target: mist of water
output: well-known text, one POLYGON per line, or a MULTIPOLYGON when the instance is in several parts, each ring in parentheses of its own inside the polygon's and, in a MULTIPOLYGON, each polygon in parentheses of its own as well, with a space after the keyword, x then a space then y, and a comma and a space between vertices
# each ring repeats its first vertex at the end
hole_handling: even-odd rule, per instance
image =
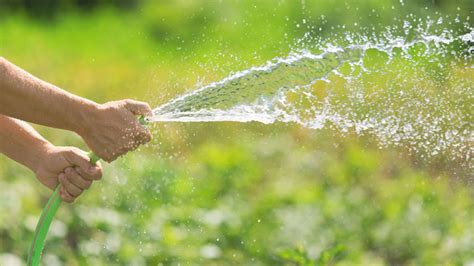
POLYGON ((151 121, 172 122, 205 122, 228 121, 246 122, 255 121, 267 124, 277 122, 294 123, 313 129, 328 127, 343 132, 374 135, 381 145, 402 145, 412 152, 421 152, 428 157, 441 154, 470 163, 473 152, 472 112, 474 77, 473 55, 474 31, 468 24, 459 31, 440 29, 431 31, 429 27, 437 22, 431 21, 422 26, 407 22, 398 29, 389 29, 379 36, 356 36, 348 34, 344 37, 346 45, 319 41, 309 49, 295 51, 285 58, 277 58, 264 65, 245 70, 181 96, 153 110, 151 121))

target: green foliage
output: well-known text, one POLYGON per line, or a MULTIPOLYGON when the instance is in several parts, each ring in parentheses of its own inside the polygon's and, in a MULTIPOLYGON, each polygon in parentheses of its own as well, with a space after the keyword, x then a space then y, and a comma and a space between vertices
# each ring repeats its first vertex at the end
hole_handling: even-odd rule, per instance
POLYGON ((280 258, 281 258, 286 262, 300 266, 306 266, 327 265, 331 265, 341 260, 344 255, 344 247, 341 245, 337 245, 337 246, 324 250, 321 254, 316 260, 312 260, 308 255, 306 251, 301 247, 285 250, 279 253, 280 258))
MULTIPOLYGON (((180 124, 152 124, 153 143, 105 167, 104 179, 97 183, 74 204, 61 206, 46 244, 44 264, 89 265, 178 265, 347 265, 462 264, 474 261, 474 191, 470 183, 453 177, 454 173, 469 172, 461 166, 422 161, 394 147, 379 148, 372 137, 341 136, 330 130, 310 130, 291 125, 261 125, 252 123, 180 124)), ((393 25, 396 12, 400 17, 412 12, 416 16, 461 13, 466 15, 471 7, 467 2, 441 1, 405 1, 405 7, 397 0, 348 1, 342 4, 331 1, 250 1, 138 1, 136 9, 123 12, 104 3, 86 12, 68 8, 48 23, 14 11, 0 18, 0 54, 38 76, 73 92, 99 102, 127 97, 150 101, 153 106, 201 84, 216 80, 232 72, 288 53, 290 46, 311 27, 323 29, 310 34, 329 37, 342 29, 336 26, 346 24, 346 30, 358 32, 360 26, 393 25)), ((37 219, 50 191, 42 187, 27 170, 5 158, 0 158, 0 264, 25 259, 37 219)), ((76 135, 40 127, 40 132, 57 145, 73 145, 88 149, 76 135)), ((374 53, 367 65, 374 68, 384 67, 384 57, 374 53)), ((374 84, 373 90, 383 89, 388 81, 378 77, 364 77, 374 84)), ((470 112, 469 100, 446 94, 459 102, 460 111, 470 112)), ((473 71, 453 69, 446 70, 469 76, 473 71)), ((438 71, 435 66, 427 64, 427 71, 438 71)), ((395 62, 402 67, 406 62, 395 62)))
POLYGON ((301 248, 297 248, 293 249, 285 250, 281 252, 280 252, 279 256, 284 260, 297 265, 304 266, 313 266, 316 264, 309 257, 308 259, 308 254, 301 248))

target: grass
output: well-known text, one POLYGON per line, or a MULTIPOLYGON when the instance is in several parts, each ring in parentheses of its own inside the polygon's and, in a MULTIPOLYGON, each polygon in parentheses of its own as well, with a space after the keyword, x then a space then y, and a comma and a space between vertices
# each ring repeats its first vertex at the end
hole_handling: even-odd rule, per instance
MULTIPOLYGON (((254 123, 176 124, 153 124, 154 142, 106 166, 104 180, 95 184, 76 204, 60 208, 46 245, 44 263, 50 265, 57 262, 69 265, 157 265, 194 264, 217 265, 229 264, 278 265, 373 264, 462 264, 474 261, 474 212, 473 189, 470 183, 453 178, 452 171, 469 171, 456 164, 450 168, 435 164, 426 164, 399 148, 379 148, 376 140, 370 137, 339 133, 331 129, 311 130, 290 124, 263 125, 254 123)), ((324 27, 321 36, 331 36, 331 27, 345 24, 351 30, 357 30, 354 20, 365 26, 373 22, 391 24, 391 7, 400 1, 369 1, 350 12, 328 1, 315 2, 307 1, 307 9, 302 11, 300 2, 284 1, 277 5, 271 1, 230 3, 183 2, 155 5, 149 1, 135 11, 126 12, 104 7, 86 14, 76 11, 58 15, 53 21, 39 21, 18 13, 4 17, 0 22, 0 54, 38 76, 73 92, 100 102, 128 97, 149 101, 153 106, 195 87, 197 82, 204 83, 220 79, 229 73, 287 54, 293 43, 308 29, 295 27, 305 17, 311 17, 309 24, 324 27), (378 15, 357 20, 360 14, 368 14, 375 8, 378 15), (322 25, 320 14, 325 14, 328 22, 322 25)), ((40 210, 51 192, 39 185, 32 173, 3 157, 0 161, 0 265, 10 253, 24 260, 40 210)), ((44 135, 58 145, 73 145, 88 149, 77 136, 61 131, 38 127, 44 135)), ((402 13, 412 9, 418 15, 456 12, 456 6, 435 6, 425 10, 414 0, 402 13)), ((382 88, 387 81, 380 79, 370 81, 382 88)), ((469 71, 460 70, 460 75, 469 75, 469 71)))

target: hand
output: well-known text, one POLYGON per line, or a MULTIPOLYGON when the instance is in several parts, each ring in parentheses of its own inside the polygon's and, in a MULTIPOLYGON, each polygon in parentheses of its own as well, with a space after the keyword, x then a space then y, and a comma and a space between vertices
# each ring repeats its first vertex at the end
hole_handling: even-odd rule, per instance
POLYGON ((72 147, 56 147, 51 145, 45 150, 41 160, 34 170, 39 181, 46 186, 53 189, 58 185, 58 180, 61 185, 59 194, 63 201, 70 203, 74 201, 85 189, 89 188, 93 180, 97 180, 101 178, 102 174, 102 168, 100 164, 92 165, 90 163, 87 154, 82 150, 72 147))
POLYGON ((74 202, 74 200, 82 194, 82 192, 90 187, 92 183, 92 180, 99 180, 102 174, 101 171, 96 176, 82 173, 83 171, 78 167, 68 167, 63 172, 59 174, 59 182, 61 185, 59 192, 59 194, 63 201, 70 203, 74 202))
POLYGON ((93 152, 105 161, 110 162, 129 151, 136 149, 141 144, 145 144, 151 140, 151 135, 148 129, 142 126, 137 120, 136 115, 147 115, 151 114, 151 109, 148 104, 133 100, 122 100, 107 103, 100 105, 96 108, 85 117, 85 126, 78 132, 93 152))

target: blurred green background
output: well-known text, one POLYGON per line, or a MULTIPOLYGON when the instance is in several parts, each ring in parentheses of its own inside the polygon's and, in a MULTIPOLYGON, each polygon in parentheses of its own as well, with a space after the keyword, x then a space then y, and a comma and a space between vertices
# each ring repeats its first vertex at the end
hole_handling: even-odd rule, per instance
MULTIPOLYGON (((399 148, 380 148, 370 136, 343 135, 327 129, 311 130, 290 124, 263 125, 256 123, 173 123, 152 125, 153 142, 105 167, 105 176, 73 205, 61 207, 52 226, 43 257, 45 265, 297 265, 358 264, 365 265, 444 264, 467 265, 474 263, 474 205, 471 169, 439 162, 425 162, 399 148), (458 177, 459 172, 467 172, 467 178, 458 177)), ((359 33, 366 26, 376 33, 387 26, 401 25, 404 18, 411 15, 420 18, 447 16, 465 18, 473 13, 474 4, 471 0, 457 1, 393 0, 343 1, 306 0, 298 1, 236 1, 69 0, 29 1, 0 0, 0 55, 37 76, 76 94, 101 102, 125 98, 144 100, 155 106, 183 93, 247 67, 264 63, 274 57, 287 55, 305 34, 329 40, 344 31, 359 33)), ((51 191, 39 185, 32 172, 2 156, 0 162, 0 265, 24 264, 37 219, 51 191)), ((88 150, 80 138, 72 133, 38 126, 38 130, 56 145, 72 145, 88 150)))

